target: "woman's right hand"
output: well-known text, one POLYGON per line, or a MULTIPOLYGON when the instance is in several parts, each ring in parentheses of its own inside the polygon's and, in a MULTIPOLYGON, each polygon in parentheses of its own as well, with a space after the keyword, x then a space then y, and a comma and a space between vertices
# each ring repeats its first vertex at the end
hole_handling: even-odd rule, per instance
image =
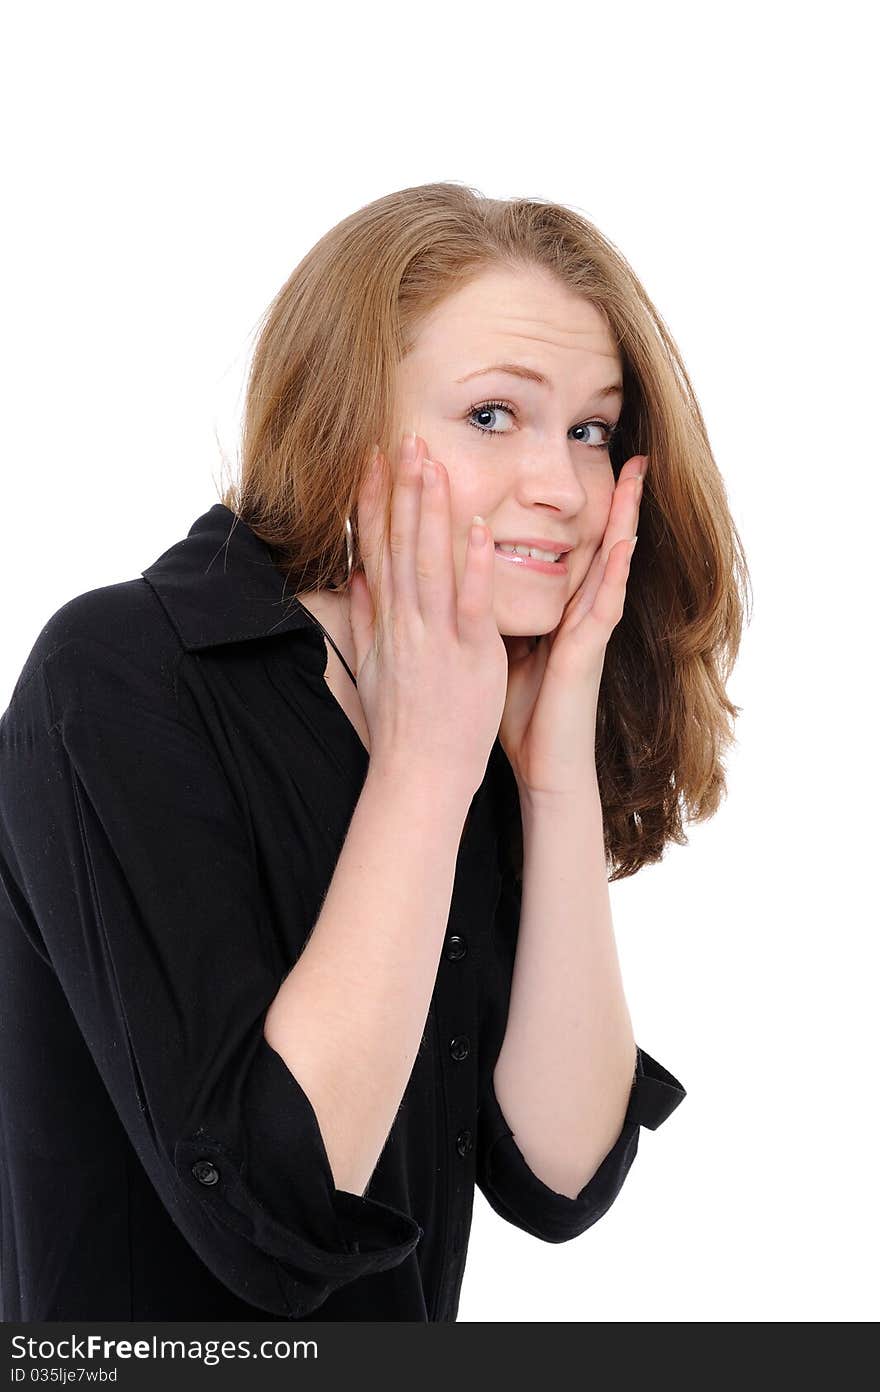
POLYGON ((356 651, 358 692, 370 732, 370 767, 389 768, 404 777, 424 778, 428 795, 433 780, 453 780, 471 799, 482 782, 505 705, 508 670, 507 651, 494 617, 495 541, 483 523, 484 545, 475 545, 471 527, 461 585, 457 585, 453 556, 449 474, 437 460, 435 483, 422 482, 426 443, 416 436, 414 447, 403 445, 391 485, 390 547, 386 544, 384 521, 388 482, 382 454, 375 456, 357 499, 358 534, 364 569, 353 572, 350 588, 350 623, 356 651))

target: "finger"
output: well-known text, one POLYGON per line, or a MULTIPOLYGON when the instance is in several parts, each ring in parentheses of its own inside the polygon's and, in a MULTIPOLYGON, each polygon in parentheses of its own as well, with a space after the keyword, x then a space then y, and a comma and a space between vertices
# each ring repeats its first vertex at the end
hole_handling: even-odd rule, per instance
POLYGON ((643 485, 643 478, 647 463, 647 457, 635 456, 626 462, 616 483, 602 545, 605 560, 619 540, 636 535, 643 485))
POLYGON ((361 485, 356 509, 359 551, 373 611, 373 631, 380 634, 382 627, 382 616, 391 588, 390 558, 386 534, 386 503, 389 486, 389 472, 386 460, 377 447, 361 485))
POLYGON ((594 555, 585 577, 578 590, 571 600, 571 621, 575 623, 593 608, 606 575, 611 554, 621 541, 631 541, 636 532, 634 525, 632 532, 624 530, 623 536, 608 542, 611 531, 610 521, 602 545, 594 555))
POLYGON ((575 603, 579 613, 587 612, 592 606, 603 580, 610 553, 619 542, 637 534, 643 483, 643 471, 647 465, 647 457, 634 456, 624 466, 618 479, 601 545, 594 556, 575 603))
POLYGON ((607 564, 607 557, 600 546, 594 554, 586 575, 580 586, 570 602, 574 622, 591 608, 602 581, 607 564))
POLYGON ((457 632, 456 604, 457 590, 453 552, 449 478, 445 466, 426 457, 422 460, 423 476, 417 545, 416 568, 420 611, 425 622, 444 624, 451 633, 457 632))
POLYGON ((357 570, 352 574, 349 586, 349 619, 355 650, 355 677, 359 676, 364 662, 373 644, 375 637, 375 614, 365 573, 361 570, 357 570))
POLYGON ((397 464, 392 481, 391 508, 389 540, 391 567, 391 592, 389 599, 396 621, 403 623, 414 620, 419 615, 419 598, 416 568, 416 557, 422 487, 421 461, 424 455, 424 442, 417 435, 413 441, 407 432, 399 450, 397 464))
POLYGON ((615 544, 608 559, 602 580, 590 609, 584 617, 599 624, 603 632, 607 634, 616 626, 622 616, 632 553, 634 549, 634 539, 630 536, 615 544))
POLYGON ((480 518, 475 518, 469 532, 463 574, 457 597, 457 622, 460 641, 478 646, 484 644, 492 631, 498 632, 494 617, 495 554, 493 537, 489 526, 480 518))

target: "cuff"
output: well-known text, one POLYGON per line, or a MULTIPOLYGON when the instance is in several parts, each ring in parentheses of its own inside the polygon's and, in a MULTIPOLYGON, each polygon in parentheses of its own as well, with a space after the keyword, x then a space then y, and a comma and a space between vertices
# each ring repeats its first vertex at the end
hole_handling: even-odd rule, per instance
POLYGON ((362 1276, 389 1269, 403 1262, 416 1247, 424 1231, 412 1217, 376 1200, 336 1189, 317 1117, 309 1098, 278 1053, 262 1037, 249 1072, 242 1107, 244 1147, 230 1145, 221 1139, 223 1126, 200 1126, 177 1142, 174 1151, 175 1168, 188 1210, 202 1222, 208 1214, 210 1227, 205 1256, 214 1272, 243 1299, 286 1318, 304 1318, 338 1288, 362 1276))
POLYGON ((664 1122, 686 1096, 686 1091, 678 1079, 647 1053, 639 1047, 633 1085, 625 1120, 655 1130, 664 1122))
POLYGON ((687 1094, 677 1079, 639 1047, 630 1101, 621 1133, 593 1176, 574 1199, 550 1189, 532 1170, 519 1149, 498 1102, 491 1076, 481 1099, 478 1121, 477 1169, 478 1184, 491 1206, 501 1217, 541 1240, 558 1244, 582 1234, 609 1210, 621 1189, 637 1153, 640 1124, 655 1130, 687 1094))

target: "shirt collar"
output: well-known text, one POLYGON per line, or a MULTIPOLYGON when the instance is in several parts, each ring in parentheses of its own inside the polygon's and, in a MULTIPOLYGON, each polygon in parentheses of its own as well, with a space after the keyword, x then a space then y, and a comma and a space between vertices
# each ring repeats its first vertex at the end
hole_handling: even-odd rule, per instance
POLYGON ((141 573, 159 598, 185 649, 196 652, 221 644, 281 635, 297 631, 311 633, 325 647, 312 615, 293 595, 284 593, 285 577, 274 562, 267 545, 225 505, 216 503, 193 523, 186 537, 173 545, 141 573))

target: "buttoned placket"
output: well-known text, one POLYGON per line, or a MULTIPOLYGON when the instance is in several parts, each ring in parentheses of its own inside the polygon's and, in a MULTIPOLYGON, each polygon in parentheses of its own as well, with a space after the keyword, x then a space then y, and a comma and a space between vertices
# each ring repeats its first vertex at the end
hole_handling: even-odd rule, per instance
POLYGON ((437 1303, 432 1319, 448 1318, 447 1308, 459 1279, 469 1202, 473 1191, 477 1093, 475 1031, 477 1016, 476 981, 467 933, 457 924, 455 914, 451 913, 439 971, 435 1004, 435 1043, 445 1114, 445 1143, 448 1150, 444 1204, 443 1262, 445 1271, 437 1293, 437 1303))
POLYGON ((475 1182, 477 1128, 479 987, 482 953, 489 950, 488 929, 485 942, 473 939, 474 925, 485 919, 485 906, 464 900, 458 886, 486 882, 486 892, 491 894, 494 887, 486 866, 463 863, 475 854, 472 848, 488 844, 475 824, 490 815, 488 802, 482 789, 472 803, 459 851, 459 863, 437 978, 435 998, 435 1044, 445 1110, 445 1143, 448 1154, 443 1244, 444 1270, 431 1319, 454 1319, 453 1307, 460 1284, 471 1215, 475 1182), (474 837, 467 836, 469 826, 474 826, 474 837))

